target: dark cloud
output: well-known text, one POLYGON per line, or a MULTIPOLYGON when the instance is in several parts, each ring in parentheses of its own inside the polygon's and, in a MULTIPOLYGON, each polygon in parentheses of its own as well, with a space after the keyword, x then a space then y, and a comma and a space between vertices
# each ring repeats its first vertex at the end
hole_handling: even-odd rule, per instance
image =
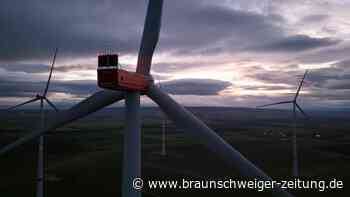
POLYGON ((258 48, 258 50, 265 51, 287 52, 299 52, 307 50, 320 48, 325 47, 333 46, 339 43, 341 41, 339 40, 335 40, 331 38, 315 38, 305 35, 297 35, 295 36, 290 36, 278 41, 271 44, 264 45, 258 48))
MULTIPOLYGON (((32 97, 38 94, 42 94, 45 87, 46 81, 38 82, 19 81, 5 80, 2 79, 0 87, 0 96, 5 97, 32 97)), ((97 86, 96 81, 56 81, 51 83, 49 90, 49 94, 56 93, 64 93, 72 95, 78 97, 82 97, 91 94, 95 92, 99 89, 97 86)))
POLYGON ((336 95, 343 99, 346 97, 348 91, 350 91, 350 68, 345 65, 347 65, 349 61, 348 60, 344 60, 337 63, 333 64, 333 66, 328 68, 324 68, 316 69, 310 73, 309 79, 313 82, 313 86, 312 86, 314 93, 314 94, 318 93, 321 95, 330 95, 329 99, 330 98, 336 98, 336 95))
POLYGON ((175 80, 163 83, 161 83, 161 88, 165 91, 171 94, 180 95, 216 95, 221 91, 232 85, 230 82, 224 81, 215 80, 207 79, 178 79, 180 80, 175 80))
POLYGON ((309 80, 313 81, 315 86, 322 87, 323 87, 325 83, 329 80, 336 79, 343 79, 345 74, 343 69, 340 69, 335 67, 332 67, 328 68, 324 68, 316 69, 312 70, 308 77, 309 80))
POLYGON ((312 14, 314 15, 309 15, 304 17, 300 20, 302 24, 303 23, 315 23, 315 22, 317 23, 322 22, 328 19, 329 17, 328 15, 324 14, 312 14))
POLYGON ((331 103, 335 101, 347 101, 347 105, 348 107, 350 95, 350 91, 349 89, 345 90, 344 89, 336 90, 331 90, 333 91, 328 90, 324 90, 318 89, 319 90, 315 90, 308 95, 308 97, 315 98, 322 100, 325 100, 331 103))
POLYGON ((5 71, 16 72, 33 73, 44 73, 49 71, 49 67, 48 65, 38 64, 2 64, 1 63, 0 68, 7 70, 5 71))
MULTIPOLYGON (((49 60, 55 47, 60 47, 59 55, 63 58, 90 57, 107 50, 114 50, 122 54, 131 54, 136 55, 140 43, 147 2, 132 0, 127 1, 115 0, 93 0, 59 1, 51 0, 43 2, 38 0, 27 2, 16 0, 5 0, 0 7, 0 26, 3 27, 0 36, 4 38, 0 50, 0 61, 4 62, 24 60, 33 60, 42 59, 49 60)), ((319 39, 309 37, 305 35, 288 37, 288 34, 281 24, 287 23, 285 19, 277 13, 266 15, 225 7, 207 0, 197 1, 179 0, 175 1, 165 1, 160 43, 157 52, 171 52, 175 55, 192 55, 196 54, 213 55, 223 53, 250 51, 261 52, 286 51, 292 52, 334 45, 337 41, 327 38, 319 39)))
POLYGON ((331 90, 350 90, 350 78, 346 79, 338 80, 331 80, 327 81, 327 84, 326 82, 325 87, 331 90))
POLYGON ((253 13, 230 9, 222 6, 197 6, 195 7, 187 6, 183 9, 175 9, 170 6, 166 9, 170 12, 164 12, 173 17, 168 19, 163 32, 166 37, 161 43, 170 46, 180 54, 197 53, 207 53, 213 52, 220 53, 224 50, 237 50, 260 43, 262 41, 266 42, 274 40, 284 35, 284 31, 267 18, 261 15, 253 13), (169 9, 178 10, 177 12, 171 11, 169 9), (181 10, 181 14, 179 14, 179 10, 181 10), (244 40, 247 42, 240 42, 244 40))
POLYGON ((52 0, 43 2, 39 0, 28 1, 10 0, 1 1, 0 12, 0 25, 2 28, 0 35, 2 39, 0 50, 0 60, 5 61, 36 59, 47 59, 52 56, 52 51, 57 46, 61 48, 60 53, 61 56, 70 57, 89 55, 94 55, 107 49, 117 48, 121 52, 135 52, 138 46, 139 36, 139 28, 143 21, 145 9, 145 3, 136 0, 126 1, 98 1, 94 0, 58 1, 52 0))
MULTIPOLYGON (((32 74, 47 73, 50 71, 50 66, 52 65, 36 64, 0 64, 0 68, 1 68, 8 72, 20 72, 32 74)), ((96 70, 97 66, 96 65, 88 64, 72 64, 70 65, 65 65, 55 66, 54 69, 55 72, 63 72, 87 70, 96 70)))
POLYGON ((299 56, 295 58, 295 60, 301 63, 312 63, 310 64, 325 63, 332 62, 342 60, 348 58, 348 54, 350 53, 350 42, 346 41, 343 41, 337 45, 333 46, 335 47, 330 47, 322 48, 322 50, 311 51, 307 53, 302 54, 299 56))
POLYGON ((339 89, 346 89, 349 83, 350 75, 350 67, 346 66, 349 65, 349 60, 343 60, 333 64, 329 67, 316 69, 312 70, 308 77, 310 79, 309 80, 313 81, 313 86, 317 88, 325 88, 326 90, 339 89))
POLYGON ((44 83, 31 83, 22 81, 22 82, 9 81, 2 79, 0 81, 1 82, 0 91, 0 95, 3 97, 23 97, 34 96, 40 91, 44 89, 44 83))
MULTIPOLYGON (((100 1, 94 0, 59 1, 51 0, 43 2, 38 0, 27 2, 16 0, 4 0, 0 7, 0 26, 3 27, 0 35, 3 39, 0 49, 0 61, 10 61, 40 59, 48 59, 52 56, 52 52, 55 47, 60 47, 59 55, 66 58, 92 56, 112 48, 122 54, 128 53, 135 54, 138 50, 146 8, 146 2, 134 0, 124 1, 104 0, 100 1)), ((180 0, 176 1, 165 1, 162 32, 160 42, 159 51, 175 51, 179 54, 196 53, 218 53, 222 50, 236 50, 259 43, 273 41, 284 36, 286 32, 274 23, 281 23, 284 19, 277 15, 264 16, 259 14, 231 9, 226 7, 206 4, 207 1, 191 1, 180 0)))

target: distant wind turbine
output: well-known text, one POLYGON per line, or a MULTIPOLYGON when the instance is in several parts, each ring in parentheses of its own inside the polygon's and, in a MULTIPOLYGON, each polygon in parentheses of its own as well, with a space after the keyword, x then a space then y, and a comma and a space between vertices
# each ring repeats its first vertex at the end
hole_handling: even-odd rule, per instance
POLYGON ((306 114, 297 102, 298 97, 303 84, 306 76, 308 72, 308 70, 306 70, 302 79, 300 83, 296 93, 293 99, 293 100, 288 101, 284 101, 260 106, 256 107, 259 108, 270 106, 285 104, 292 104, 293 108, 293 122, 294 126, 293 127, 292 146, 292 157, 293 161, 292 166, 292 175, 296 177, 297 176, 299 176, 298 158, 297 149, 297 145, 296 126, 296 108, 307 118, 308 118, 307 114, 306 114))
MULTIPOLYGON (((35 102, 39 100, 40 100, 40 110, 41 128, 44 129, 45 127, 45 116, 43 108, 44 106, 44 102, 45 102, 50 106, 51 106, 57 113, 58 109, 47 97, 47 95, 55 63, 58 50, 56 47, 52 63, 50 70, 49 77, 47 81, 46 86, 43 92, 43 94, 37 94, 33 99, 9 108, 6 110, 12 110, 24 105, 35 102)), ((44 142, 45 140, 44 135, 40 135, 38 143, 38 154, 36 182, 37 182, 36 187, 36 197, 43 197, 44 193, 44 142)))

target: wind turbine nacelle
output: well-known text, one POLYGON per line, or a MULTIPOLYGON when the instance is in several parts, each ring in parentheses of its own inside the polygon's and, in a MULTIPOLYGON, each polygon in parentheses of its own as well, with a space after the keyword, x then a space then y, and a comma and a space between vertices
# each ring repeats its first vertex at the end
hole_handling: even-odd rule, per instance
POLYGON ((152 81, 150 76, 146 76, 135 72, 130 72, 119 68, 118 58, 118 54, 107 54, 103 55, 98 55, 98 67, 97 72, 98 82, 98 86, 105 89, 115 90, 132 91, 147 91, 150 82, 152 81))

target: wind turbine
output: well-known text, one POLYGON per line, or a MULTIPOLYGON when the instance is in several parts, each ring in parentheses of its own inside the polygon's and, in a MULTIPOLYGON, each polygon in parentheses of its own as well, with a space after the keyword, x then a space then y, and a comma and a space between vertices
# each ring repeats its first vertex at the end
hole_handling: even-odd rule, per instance
MULTIPOLYGON (((42 94, 37 94, 34 98, 30 100, 12 107, 8 108, 8 110, 12 110, 24 105, 38 101, 40 101, 40 113, 41 129, 45 129, 45 116, 43 108, 44 108, 44 104, 45 102, 50 106, 51 106, 57 113, 58 109, 47 97, 47 95, 55 63, 58 50, 56 47, 55 52, 53 58, 52 64, 50 70, 49 76, 47 81, 46 86, 42 94)), ((43 134, 39 136, 38 147, 38 155, 37 166, 36 185, 36 197, 43 197, 44 193, 44 145, 45 139, 44 134, 43 134)))
MULTIPOLYGON (((200 120, 156 86, 153 81, 149 81, 146 91, 119 91, 103 90, 94 94, 68 110, 60 112, 46 125, 44 129, 40 128, 8 145, 0 150, 0 155, 5 153, 17 147, 22 144, 56 128, 61 127, 78 119, 88 115, 118 101, 125 99, 126 115, 126 128, 124 134, 123 173, 122 196, 127 197, 137 197, 141 196, 141 191, 132 189, 132 182, 134 178, 141 177, 141 123, 139 110, 140 106, 140 95, 146 95, 157 104, 170 119, 180 127, 187 130, 189 134, 229 165, 236 169, 243 176, 260 180, 264 180, 273 181, 270 177, 248 160, 215 132, 208 127, 200 120)), ((150 74, 151 64, 154 51, 159 39, 163 2, 163 0, 149 0, 145 24, 138 58, 137 73, 151 78, 150 74)), ((275 196, 280 196, 288 197, 293 196, 280 187, 276 187, 271 190, 275 196)))
POLYGON ((296 109, 298 109, 307 119, 308 117, 301 107, 300 106, 297 101, 300 91, 304 82, 306 76, 308 72, 308 70, 306 70, 304 74, 293 99, 294 100, 286 101, 285 101, 259 106, 256 108, 261 108, 263 107, 279 105, 284 104, 292 104, 293 116, 293 125, 292 144, 292 175, 296 177, 299 176, 298 157, 297 147, 296 124, 296 109))

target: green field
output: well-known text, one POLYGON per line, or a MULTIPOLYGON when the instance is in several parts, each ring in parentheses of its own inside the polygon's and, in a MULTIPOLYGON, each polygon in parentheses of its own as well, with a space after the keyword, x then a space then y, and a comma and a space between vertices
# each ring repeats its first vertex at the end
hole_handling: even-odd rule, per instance
MULTIPOLYGON (((69 196, 120 196, 122 167, 123 137, 123 116, 122 109, 115 113, 108 111, 90 116, 46 135, 46 169, 45 194, 50 197, 69 196)), ((290 141, 291 123, 285 111, 259 111, 239 109, 223 110, 215 109, 191 109, 213 128, 221 136, 250 160, 275 179, 289 179, 291 172, 291 145, 290 141)), ((144 178, 165 179, 221 179, 225 178, 242 179, 234 169, 200 144, 183 130, 169 122, 167 132, 167 156, 161 156, 161 113, 156 109, 147 109, 143 111, 142 146, 142 174, 144 178)), ((307 179, 336 179, 344 181, 344 189, 333 190, 326 192, 319 192, 311 190, 301 192, 291 191, 299 196, 347 196, 346 191, 348 186, 346 181, 350 176, 350 146, 349 121, 336 117, 320 116, 311 122, 300 121, 298 125, 298 139, 301 175, 307 179)), ((27 196, 35 196, 35 179, 37 146, 35 140, 0 157, 0 195, 8 197, 27 196)), ((38 115, 34 110, 2 114, 0 126, 0 143, 1 147, 30 131, 38 115)), ((270 196, 270 194, 244 191, 220 190, 182 192, 171 190, 162 191, 158 190, 145 190, 145 196, 187 196, 195 194, 215 196, 231 195, 242 196, 270 196)))

